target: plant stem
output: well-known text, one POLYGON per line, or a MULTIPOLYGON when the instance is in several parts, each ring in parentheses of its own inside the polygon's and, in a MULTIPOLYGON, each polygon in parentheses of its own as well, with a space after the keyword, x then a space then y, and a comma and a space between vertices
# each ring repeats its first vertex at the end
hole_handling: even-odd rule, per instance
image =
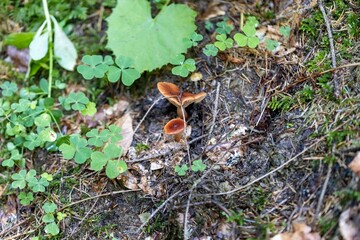
POLYGON ((53 39, 52 26, 49 12, 48 7, 47 0, 42 0, 44 11, 47 23, 47 27, 49 36, 49 66, 48 89, 48 96, 50 99, 51 95, 52 83, 53 63, 53 39))

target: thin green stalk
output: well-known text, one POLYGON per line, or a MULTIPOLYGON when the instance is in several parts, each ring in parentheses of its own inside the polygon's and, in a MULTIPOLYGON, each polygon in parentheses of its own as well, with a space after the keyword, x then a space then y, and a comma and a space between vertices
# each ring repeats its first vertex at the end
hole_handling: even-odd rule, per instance
POLYGON ((52 26, 49 12, 48 7, 47 0, 42 0, 43 6, 47 24, 47 27, 49 35, 49 75, 48 80, 49 84, 48 89, 48 96, 50 99, 51 95, 52 83, 53 65, 53 37, 52 26))

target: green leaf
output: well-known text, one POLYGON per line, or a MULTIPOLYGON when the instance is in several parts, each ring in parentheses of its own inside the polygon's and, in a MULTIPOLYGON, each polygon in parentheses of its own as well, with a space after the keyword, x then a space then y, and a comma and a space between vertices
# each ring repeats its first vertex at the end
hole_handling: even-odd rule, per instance
POLYGON ((27 174, 26 170, 20 170, 19 172, 12 175, 11 178, 14 180, 11 185, 13 189, 14 188, 18 188, 21 189, 25 188, 26 184, 26 178, 27 174))
POLYGON ((33 32, 22 32, 20 33, 12 33, 5 37, 4 42, 5 45, 9 45, 14 46, 18 49, 22 49, 27 48, 34 37, 35 33, 33 32))
MULTIPOLYGON (((108 134, 99 134, 97 129, 93 129, 87 133, 86 132, 86 136, 90 139, 88 139, 88 143, 89 145, 93 145, 97 147, 101 147, 104 143, 104 142, 108 141, 109 137, 108 134)), ((105 133, 104 131, 101 133, 105 133)))
POLYGON ((76 64, 77 57, 77 53, 75 48, 72 42, 71 41, 63 31, 56 19, 52 16, 51 17, 51 18, 54 24, 54 54, 59 65, 65 69, 71 71, 73 71, 76 64))
POLYGON ((225 35, 230 34, 233 28, 234 27, 228 24, 227 23, 225 18, 223 21, 219 22, 216 24, 217 28, 216 29, 216 33, 220 34, 224 34, 225 35))
POLYGON ((266 39, 265 44, 266 44, 266 48, 270 51, 272 51, 276 49, 279 45, 279 43, 275 40, 270 39, 266 39))
MULTIPOLYGON (((109 137, 111 142, 114 143, 115 143, 122 140, 123 138, 121 134, 121 128, 113 124, 108 127, 109 131, 110 132, 105 132, 105 134, 110 134, 108 135, 109 137)), ((104 131, 106 131, 105 129, 104 131)))
POLYGON ((27 179, 29 187, 31 187, 33 192, 43 192, 45 191, 45 187, 49 185, 49 183, 45 178, 41 177, 40 180, 36 179, 37 178, 32 178, 28 180, 27 179))
POLYGON ((2 95, 8 97, 13 95, 18 89, 17 85, 15 83, 7 81, 6 81, 0 85, 0 87, 2 90, 2 95))
POLYGON ((103 168, 106 164, 109 159, 104 153, 97 151, 96 151, 91 154, 91 160, 92 160, 90 165, 90 169, 91 169, 95 171, 99 171, 103 169, 103 168))
POLYGON ((29 109, 29 108, 31 104, 31 102, 29 100, 25 99, 20 99, 18 103, 15 103, 11 104, 11 109, 13 109, 15 113, 19 113, 24 112, 29 109))
POLYGON ((54 215, 52 213, 48 213, 46 214, 42 217, 42 221, 45 223, 50 223, 55 221, 54 215))
POLYGON ((64 159, 68 160, 73 158, 75 154, 75 147, 72 145, 66 144, 64 143, 60 145, 59 150, 62 152, 63 156, 64 159))
POLYGON ((109 143, 111 144, 107 144, 104 149, 104 153, 108 159, 114 158, 118 158, 121 154, 122 156, 122 149, 115 144, 113 143, 109 143))
POLYGON ((203 49, 203 53, 207 56, 216 56, 218 52, 218 48, 215 48, 217 47, 213 44, 207 44, 205 47, 205 49, 203 49))
POLYGON ((206 169, 206 165, 203 163, 201 159, 199 160, 194 160, 191 166, 191 169, 195 172, 199 171, 202 172, 206 169))
POLYGON ((195 31, 196 27, 194 23, 196 14, 195 12, 185 5, 179 4, 172 4, 168 6, 164 6, 158 15, 153 19, 151 15, 151 7, 149 1, 145 0, 118 0, 117 5, 110 17, 107 19, 108 23, 108 29, 107 33, 108 37, 108 47, 112 50, 117 57, 122 56, 132 57, 134 61, 134 68, 140 72, 147 71, 151 71, 164 65, 170 62, 175 55, 186 52, 187 48, 182 40, 195 31))
POLYGON ((45 93, 48 93, 49 85, 48 81, 46 79, 42 78, 41 77, 39 84, 40 89, 45 93))
POLYGON ((256 17, 252 16, 249 16, 247 19, 246 24, 250 24, 249 25, 254 27, 256 28, 259 24, 258 19, 257 21, 256 17))
POLYGON ((86 105, 90 102, 88 98, 87 98, 83 92, 79 92, 75 93, 73 92, 71 93, 70 93, 66 100, 66 104, 69 104, 73 110, 80 110, 78 111, 84 110, 86 109, 86 105))
POLYGON ((281 26, 279 30, 280 30, 280 32, 283 36, 288 37, 290 36, 291 28, 292 27, 286 26, 281 26))
POLYGON ((216 40, 219 40, 214 43, 214 44, 219 50, 223 51, 228 48, 231 48, 233 45, 233 40, 231 38, 227 38, 225 34, 220 34, 222 35, 216 35, 216 40))
POLYGON ((45 113, 42 114, 36 117, 34 121, 35 125, 41 127, 45 127, 50 126, 51 120, 51 116, 49 114, 45 113))
POLYGON ((247 37, 244 35, 240 33, 236 33, 234 36, 234 40, 236 41, 237 45, 241 47, 245 47, 246 46, 248 41, 248 37, 247 37))
POLYGON ((82 74, 83 78, 87 80, 90 80, 95 77, 98 78, 103 78, 108 70, 109 66, 107 65, 112 65, 113 61, 111 57, 106 55, 104 59, 101 55, 86 55, 82 57, 82 62, 86 64, 77 66, 77 71, 81 74, 82 74))
POLYGON ((242 31, 244 32, 247 37, 251 37, 255 36, 256 32, 256 30, 255 26, 254 26, 250 24, 245 24, 243 27, 242 31))
POLYGON ((64 218, 68 215, 67 214, 60 212, 58 212, 57 215, 57 220, 62 221, 64 219, 66 219, 64 218))
POLYGON ((39 139, 44 142, 54 142, 56 140, 57 136, 54 130, 49 127, 47 127, 45 128, 41 130, 40 129, 39 135, 39 139))
POLYGON ((251 48, 256 48, 260 42, 258 38, 259 37, 254 36, 253 37, 249 37, 248 40, 248 46, 251 48))
POLYGON ((214 24, 213 23, 209 21, 205 21, 205 29, 209 31, 210 33, 214 28, 214 24))
POLYGON ((181 54, 176 56, 175 57, 171 62, 174 65, 180 65, 173 68, 172 71, 173 74, 176 75, 183 77, 187 77, 189 73, 189 72, 193 72, 195 69, 196 71, 195 62, 193 59, 189 59, 185 60, 185 56, 181 54))
POLYGON ((24 142, 24 146, 30 150, 34 150, 35 148, 40 146, 41 142, 41 141, 38 136, 38 135, 32 132, 26 136, 25 139, 26 141, 24 142))
POLYGON ((52 222, 52 223, 46 225, 44 229, 46 233, 47 233, 54 236, 54 235, 58 235, 60 231, 59 228, 56 223, 52 222))
POLYGON ((36 33, 34 37, 29 46, 29 51, 30 57, 34 60, 39 60, 43 58, 44 58, 48 51, 49 39, 49 34, 46 28, 45 32, 42 35, 42 32, 43 30, 46 25, 46 21, 44 21, 44 22, 40 27, 36 33))
POLYGON ((42 207, 42 208, 45 212, 46 213, 55 213, 56 209, 57 209, 57 205, 54 203, 50 202, 46 202, 42 207))
POLYGON ((28 205, 34 200, 33 193, 29 192, 30 193, 20 192, 20 194, 18 196, 19 200, 20 198, 20 203, 25 206, 28 205))
POLYGON ((120 175, 118 174, 124 173, 127 169, 127 165, 124 161, 120 160, 109 160, 106 167, 106 175, 111 179, 113 179, 120 175))
POLYGON ((52 182, 53 178, 52 174, 49 174, 45 172, 41 174, 41 177, 46 179, 46 180, 50 182, 51 180, 52 182))
POLYGON ((193 32, 190 37, 190 39, 187 38, 183 39, 183 41, 186 47, 189 48, 193 46, 197 46, 199 41, 203 40, 203 36, 200 34, 195 33, 197 32, 193 32))
POLYGON ((80 111, 82 115, 93 116, 95 116, 93 115, 97 112, 96 105, 94 102, 90 102, 86 104, 86 108, 85 109, 80 111))
POLYGON ((10 102, 6 101, 4 101, 1 97, 0 100, 0 117, 6 115, 8 110, 10 109, 10 102))
POLYGON ((3 161, 2 162, 2 166, 5 167, 9 167, 9 168, 13 167, 15 163, 13 159, 9 158, 10 159, 7 159, 3 161))
POLYGON ((179 166, 175 166, 175 172, 180 176, 185 176, 186 174, 186 170, 187 172, 188 168, 184 163, 181 167, 179 166))

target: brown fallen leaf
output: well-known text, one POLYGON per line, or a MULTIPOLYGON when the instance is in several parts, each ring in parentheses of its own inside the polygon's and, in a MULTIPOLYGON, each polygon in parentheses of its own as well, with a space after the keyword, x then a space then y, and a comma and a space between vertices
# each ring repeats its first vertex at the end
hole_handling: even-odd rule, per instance
POLYGON ((308 226, 304 223, 298 222, 293 224, 294 231, 293 233, 289 232, 277 234, 269 240, 321 240, 319 233, 312 233, 311 231, 311 227, 308 226))
POLYGON ((354 158, 350 164, 348 165, 350 169, 360 177, 360 152, 357 152, 356 156, 354 158))
POLYGON ((350 208, 346 210, 340 215, 339 226, 342 237, 343 236, 344 240, 360 240, 360 205, 358 205, 358 206, 350 208))
POLYGON ((133 129, 132 122, 132 118, 129 113, 127 113, 119 119, 114 123, 116 125, 122 129, 122 133, 123 139, 119 142, 119 146, 121 146, 123 150, 123 155, 125 155, 130 147, 133 140, 134 131, 133 129))
POLYGON ((204 20, 208 20, 215 17, 220 16, 221 16, 225 15, 226 11, 226 6, 220 4, 220 1, 212 1, 208 6, 206 9, 206 13, 205 11, 200 17, 200 19, 204 20))

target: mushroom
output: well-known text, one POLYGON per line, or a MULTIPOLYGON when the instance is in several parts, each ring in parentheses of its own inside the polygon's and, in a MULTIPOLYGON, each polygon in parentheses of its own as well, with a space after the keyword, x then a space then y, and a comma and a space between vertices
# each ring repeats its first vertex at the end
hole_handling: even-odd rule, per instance
POLYGON ((169 121, 164 127, 164 131, 165 133, 170 135, 174 135, 175 141, 178 142, 179 142, 182 137, 182 133, 183 133, 185 127, 185 123, 183 119, 179 118, 177 118, 169 121))
POLYGON ((177 107, 177 113, 179 117, 184 118, 182 110, 183 111, 186 119, 187 115, 187 114, 185 110, 186 107, 193 103, 198 103, 203 100, 206 96, 206 92, 200 92, 202 93, 195 94, 188 92, 183 92, 174 84, 166 82, 159 82, 157 85, 158 89, 163 96, 168 99, 171 103, 177 107))

